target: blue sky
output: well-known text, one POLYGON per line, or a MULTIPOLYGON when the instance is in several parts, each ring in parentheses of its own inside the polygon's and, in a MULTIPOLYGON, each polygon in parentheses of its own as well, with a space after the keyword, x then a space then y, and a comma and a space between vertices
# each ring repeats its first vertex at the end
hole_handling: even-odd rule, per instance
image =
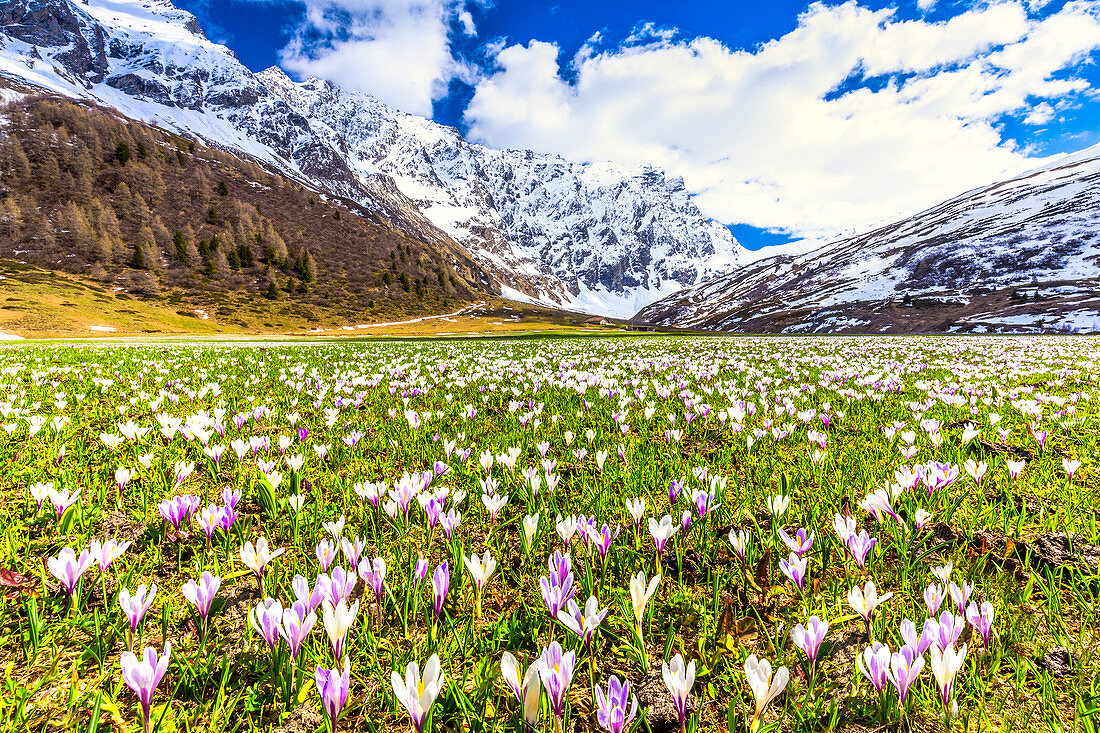
POLYGON ((656 164, 683 178, 704 212, 729 226, 745 246, 836 236, 924 208, 972 187, 1042 164, 1048 157, 1100 143, 1100 70, 1100 1, 1019 0, 819 3, 784 2, 726 2, 437 0, 176 0, 196 15, 211 38, 228 44, 253 71, 278 63, 297 79, 313 74, 368 92, 399 108, 458 127, 472 139, 491 145, 530 148, 581 160, 608 158, 627 165, 656 164))

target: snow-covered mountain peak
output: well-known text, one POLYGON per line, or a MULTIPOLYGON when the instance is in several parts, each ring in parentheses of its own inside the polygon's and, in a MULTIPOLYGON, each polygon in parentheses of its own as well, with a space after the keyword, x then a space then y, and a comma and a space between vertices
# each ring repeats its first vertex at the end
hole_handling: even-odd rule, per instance
POLYGON ((56 93, 103 103, 130 117, 146 120, 257 160, 326 194, 352 199, 414 235, 461 248, 489 274, 502 295, 623 317, 663 295, 735 269, 743 251, 726 228, 703 217, 680 180, 653 168, 625 169, 607 162, 574 163, 555 156, 520 150, 496 150, 466 141, 458 130, 392 109, 368 94, 344 90, 316 77, 297 83, 276 66, 253 75, 229 49, 206 38, 192 15, 163 0, 0 0, 0 75, 56 93))
POLYGON ((854 331, 858 332, 983 331, 1100 331, 1100 155, 1100 145, 1049 162, 1019 176, 966 192, 924 211, 857 236, 844 238, 802 253, 793 247, 781 256, 761 258, 728 275, 684 290, 643 310, 638 317, 651 322, 736 331, 854 331))
POLYGON ((311 79, 296 84, 283 74, 271 72, 269 89, 302 115, 319 123, 332 144, 343 149, 350 166, 363 175, 389 175, 431 222, 479 255, 490 269, 511 273, 512 282, 500 278, 512 296, 623 316, 665 294, 735 268, 743 251, 726 228, 705 218, 694 204, 681 178, 669 178, 656 167, 624 168, 609 162, 573 163, 558 156, 523 150, 497 150, 466 141, 457 129, 391 109, 370 95, 341 89, 328 82, 311 79))

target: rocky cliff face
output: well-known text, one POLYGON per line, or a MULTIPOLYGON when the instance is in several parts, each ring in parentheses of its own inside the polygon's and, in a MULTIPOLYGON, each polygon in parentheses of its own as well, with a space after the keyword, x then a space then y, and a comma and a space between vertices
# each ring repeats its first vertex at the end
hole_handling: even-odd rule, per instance
POLYGON ((729 270, 737 263, 740 249, 726 228, 704 218, 690 198, 681 179, 669 179, 653 167, 629 171, 607 164, 579 164, 529 151, 495 150, 463 140, 457 130, 393 110, 368 95, 347 92, 316 78, 297 85, 276 67, 257 74, 257 78, 304 117, 320 122, 331 143, 341 149, 352 168, 362 175, 389 175, 433 223, 512 277, 511 287, 544 300, 625 315, 659 295, 729 270))
POLYGON ((609 164, 578 164, 528 151, 499 151, 466 142, 456 130, 388 108, 368 95, 346 92, 316 78, 297 84, 276 68, 253 75, 227 48, 207 40, 191 15, 162 0, 0 0, 0 75, 60 94, 94 100, 124 113, 259 161, 328 195, 352 199, 391 224, 425 239, 461 247, 489 274, 493 287, 507 296, 624 316, 664 295, 734 269, 742 251, 728 230, 702 216, 680 181, 651 168, 624 170, 609 164))
POLYGON ((931 209, 859 236, 843 239, 806 254, 762 259, 730 275, 708 281, 646 307, 637 317, 650 322, 729 331, 846 332, 1091 332, 1100 330, 1100 149, 1098 145, 1023 175, 963 194, 931 209))

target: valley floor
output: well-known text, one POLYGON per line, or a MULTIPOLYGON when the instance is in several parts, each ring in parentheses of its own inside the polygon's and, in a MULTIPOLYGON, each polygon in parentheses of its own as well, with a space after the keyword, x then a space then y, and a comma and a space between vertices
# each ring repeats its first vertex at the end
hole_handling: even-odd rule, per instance
POLYGON ((239 292, 195 292, 170 288, 155 296, 136 295, 113 285, 0 259, 0 342, 34 339, 145 337, 296 337, 316 339, 363 337, 431 337, 505 335, 541 333, 604 333, 622 326, 586 326, 587 315, 488 297, 470 303, 456 302, 444 313, 432 312, 426 302, 420 311, 381 301, 366 312, 334 300, 328 307, 302 302, 287 294, 274 300, 239 292))

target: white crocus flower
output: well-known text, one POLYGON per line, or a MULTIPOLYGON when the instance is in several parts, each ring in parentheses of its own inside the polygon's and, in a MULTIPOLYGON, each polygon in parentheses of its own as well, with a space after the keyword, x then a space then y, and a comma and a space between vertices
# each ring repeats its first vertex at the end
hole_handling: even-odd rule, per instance
POLYGON ((767 500, 767 507, 777 522, 780 521, 790 505, 790 497, 783 495, 776 495, 767 500))
POLYGON ((431 706, 441 691, 445 678, 441 669, 438 655, 433 654, 426 664, 422 675, 417 662, 411 662, 407 665, 404 680, 397 671, 391 672, 391 685, 398 700, 407 710, 417 731, 422 730, 431 706))
POLYGON ((755 699, 755 710, 750 730, 755 731, 758 726, 762 714, 769 703, 784 691, 789 679, 789 672, 787 667, 781 667, 776 671, 773 680, 771 663, 766 659, 758 659, 755 654, 748 656, 744 667, 747 680, 755 699))

